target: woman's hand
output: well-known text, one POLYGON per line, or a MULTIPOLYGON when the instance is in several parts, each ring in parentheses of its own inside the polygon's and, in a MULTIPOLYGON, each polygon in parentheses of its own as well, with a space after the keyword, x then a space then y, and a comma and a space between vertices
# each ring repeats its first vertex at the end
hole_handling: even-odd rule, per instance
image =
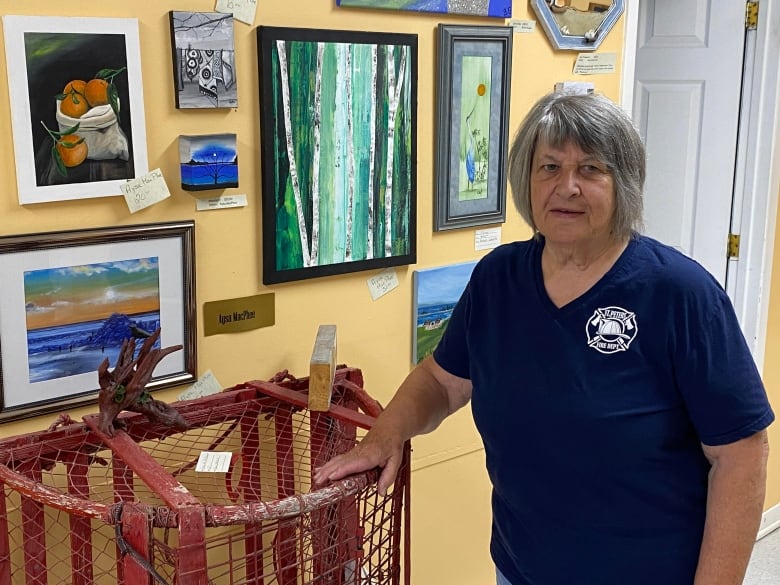
POLYGON ((406 378, 387 407, 377 418, 372 428, 359 444, 350 451, 335 457, 316 470, 313 476, 314 483, 320 485, 357 473, 378 467, 382 469, 378 482, 378 491, 383 496, 396 477, 401 464, 404 444, 406 440, 423 433, 431 432, 448 416, 466 404, 471 398, 471 380, 456 377, 444 370, 429 355, 406 378))
POLYGON ((390 486, 394 481, 402 461, 404 441, 390 433, 385 436, 380 432, 370 431, 361 442, 348 452, 335 457, 316 470, 313 476, 314 483, 321 485, 351 475, 379 467, 382 469, 378 482, 378 492, 384 496, 390 486))

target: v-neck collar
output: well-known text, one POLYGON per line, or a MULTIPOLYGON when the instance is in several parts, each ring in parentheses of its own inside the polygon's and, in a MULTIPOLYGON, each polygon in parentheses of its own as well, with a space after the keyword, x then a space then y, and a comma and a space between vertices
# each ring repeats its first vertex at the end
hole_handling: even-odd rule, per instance
POLYGON ((557 307, 549 296, 545 287, 542 266, 542 254, 545 244, 544 236, 539 235, 533 241, 535 246, 533 263, 535 286, 540 303, 555 318, 563 317, 572 312, 598 294, 613 281, 616 275, 623 271, 634 252, 638 242, 639 235, 633 235, 629 240, 627 245, 615 262, 609 269, 595 284, 582 294, 561 307, 557 307))

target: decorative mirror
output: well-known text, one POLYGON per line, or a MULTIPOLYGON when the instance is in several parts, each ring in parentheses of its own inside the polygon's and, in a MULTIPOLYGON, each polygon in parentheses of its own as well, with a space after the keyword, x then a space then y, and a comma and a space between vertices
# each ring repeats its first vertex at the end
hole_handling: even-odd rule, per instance
POLYGON ((602 0, 598 1, 580 0, 531 0, 531 4, 550 41, 557 50, 593 51, 597 49, 602 41, 610 31, 624 10, 624 0, 602 0))

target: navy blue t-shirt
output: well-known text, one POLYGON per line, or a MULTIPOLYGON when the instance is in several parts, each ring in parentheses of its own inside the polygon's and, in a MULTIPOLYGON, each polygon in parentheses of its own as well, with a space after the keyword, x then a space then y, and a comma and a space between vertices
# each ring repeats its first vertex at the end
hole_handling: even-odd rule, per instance
POLYGON ((542 239, 499 246, 477 264, 433 357, 448 372, 473 381, 472 412, 485 446, 487 468, 493 487, 493 521, 491 551, 495 564, 513 585, 691 585, 696 568, 705 517, 709 465, 700 446, 729 444, 764 429, 775 418, 729 299, 718 283, 700 266, 682 254, 647 237, 636 236, 609 272, 585 294, 558 309, 544 290, 541 268, 542 239))

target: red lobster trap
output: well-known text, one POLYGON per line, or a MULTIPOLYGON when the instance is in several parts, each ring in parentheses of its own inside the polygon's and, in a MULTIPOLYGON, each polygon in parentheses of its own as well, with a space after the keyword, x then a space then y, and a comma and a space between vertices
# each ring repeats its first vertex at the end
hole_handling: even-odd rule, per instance
POLYGON ((118 415, 124 429, 109 436, 99 431, 97 414, 76 422, 63 415, 47 430, 0 440, 0 585, 81 585, 104 584, 139 585, 380 585, 401 583, 401 551, 404 550, 404 583, 409 583, 409 443, 405 450, 404 463, 392 491, 382 497, 376 489, 376 470, 321 486, 312 486, 312 471, 333 456, 348 450, 358 441, 358 429, 368 429, 381 408, 364 390, 361 370, 340 366, 336 371, 330 411, 316 412, 307 409, 308 378, 296 379, 283 371, 270 381, 250 381, 206 397, 171 403, 188 424, 182 431, 127 411, 118 415), (228 471, 214 472, 197 465, 203 455, 230 453, 228 471))

